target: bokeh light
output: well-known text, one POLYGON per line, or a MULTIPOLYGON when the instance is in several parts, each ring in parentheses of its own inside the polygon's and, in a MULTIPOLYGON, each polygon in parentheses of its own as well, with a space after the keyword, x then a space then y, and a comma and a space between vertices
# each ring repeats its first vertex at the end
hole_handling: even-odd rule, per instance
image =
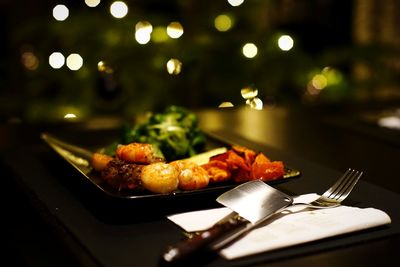
POLYGON ((65 58, 63 54, 59 52, 53 52, 49 57, 49 64, 52 68, 56 69, 60 69, 65 63, 65 58))
POLYGON ((245 87, 241 89, 241 96, 245 99, 250 99, 256 97, 258 94, 258 89, 250 86, 246 87, 245 87))
POLYGON ((140 22, 136 23, 135 28, 136 31, 142 30, 144 32, 148 34, 151 34, 153 29, 153 27, 151 23, 147 21, 138 21, 140 22))
POLYGON ((143 45, 148 43, 151 39, 151 34, 149 34, 142 30, 140 30, 135 32, 135 39, 138 43, 143 45))
POLYGON ((314 88, 321 90, 325 88, 327 85, 327 80, 325 76, 321 74, 318 74, 313 77, 311 82, 314 88))
POLYGON ((173 58, 168 61, 166 66, 167 68, 168 73, 172 75, 176 75, 180 73, 182 68, 182 62, 181 62, 177 59, 176 59, 173 58))
POLYGON ((313 71, 310 75, 310 79, 307 85, 307 92, 311 95, 315 95, 313 96, 320 94, 321 91, 329 87, 332 87, 337 86, 343 83, 344 78, 342 73, 336 69, 329 67, 325 67, 320 71, 313 71))
POLYGON ((243 46, 242 51, 243 55, 248 58, 253 58, 257 55, 258 51, 258 49, 256 45, 252 43, 247 43, 243 46))
POLYGON ((230 102, 223 102, 217 107, 220 108, 227 108, 234 107, 234 105, 230 102))
POLYGON ((326 77, 328 84, 329 85, 333 85, 341 83, 343 81, 343 77, 341 73, 337 70, 333 68, 329 67, 325 67, 322 71, 321 73, 326 77))
POLYGON ((56 20, 61 21, 63 21, 67 19, 69 15, 69 10, 65 5, 59 4, 60 5, 56 5, 53 9, 53 16, 56 20))
POLYGON ((32 71, 37 69, 39 66, 39 61, 35 54, 31 52, 23 52, 21 56, 21 61, 23 66, 27 69, 32 71))
POLYGON ((146 44, 150 41, 151 37, 151 34, 153 30, 153 27, 150 22, 146 21, 139 21, 135 26, 135 37, 136 41, 140 44, 146 44))
POLYGON ((116 1, 112 3, 110 7, 110 11, 111 15, 115 17, 116 18, 122 18, 126 16, 128 12, 128 7, 125 2, 121 1, 116 1))
POLYGON ((257 110, 262 110, 263 108, 263 102, 260 98, 256 97, 255 98, 249 99, 246 101, 247 106, 248 104, 250 108, 257 110))
POLYGON ((169 38, 165 27, 159 26, 158 26, 154 28, 152 33, 151 36, 151 40, 154 42, 159 43, 168 41, 169 38))
POLYGON ((220 14, 222 15, 217 16, 214 21, 214 25, 217 30, 223 32, 230 30, 232 28, 233 22, 232 18, 228 15, 224 14, 220 14))
POLYGON ((294 45, 294 40, 288 35, 282 35, 278 40, 278 45, 280 49, 284 51, 288 51, 292 49, 294 45))
POLYGON ((101 72, 109 73, 109 74, 114 72, 112 68, 104 61, 99 61, 97 65, 98 71, 101 72))
POLYGON ((100 4, 101 1, 99 0, 85 0, 86 5, 90 7, 95 7, 100 4))
POLYGON ((77 118, 76 114, 70 113, 68 113, 64 115, 64 119, 73 119, 77 118))
POLYGON ((184 32, 183 27, 179 22, 171 22, 167 27, 167 33, 170 38, 176 39, 180 37, 181 37, 184 32))
POLYGON ((79 54, 73 53, 68 56, 66 60, 66 64, 68 68, 74 71, 79 70, 83 65, 83 59, 79 54))
POLYGON ((245 0, 227 0, 230 5, 236 7, 236 6, 240 6, 244 1, 245 0))
POLYGON ((400 130, 400 117, 398 116, 384 116, 386 117, 379 118, 377 122, 378 125, 382 127, 394 129, 400 130))

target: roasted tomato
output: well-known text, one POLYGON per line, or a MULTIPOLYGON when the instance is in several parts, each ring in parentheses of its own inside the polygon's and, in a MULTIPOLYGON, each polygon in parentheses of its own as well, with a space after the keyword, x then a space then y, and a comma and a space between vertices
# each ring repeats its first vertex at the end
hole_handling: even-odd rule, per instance
POLYGON ((265 181, 269 181, 277 179, 283 176, 285 172, 283 162, 279 161, 275 161, 271 162, 264 154, 260 153, 259 153, 256 158, 253 164, 252 163, 251 171, 250 175, 251 179, 259 179, 265 181))
POLYGON ((233 148, 232 149, 238 154, 242 157, 243 157, 247 165, 250 167, 254 161, 257 154, 256 152, 252 150, 242 146, 235 145, 231 147, 233 148))
POLYGON ((232 149, 225 153, 228 153, 228 157, 227 157, 226 161, 228 165, 230 170, 241 169, 242 169, 245 171, 250 171, 250 166, 247 165, 245 161, 245 159, 240 156, 235 152, 232 149))

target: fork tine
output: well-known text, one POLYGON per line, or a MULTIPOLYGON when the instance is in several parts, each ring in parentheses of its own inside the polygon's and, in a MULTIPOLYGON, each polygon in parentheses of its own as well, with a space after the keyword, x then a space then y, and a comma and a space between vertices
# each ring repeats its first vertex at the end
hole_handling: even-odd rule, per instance
POLYGON ((356 184, 360 178, 362 176, 363 172, 356 171, 348 185, 345 191, 343 191, 341 195, 336 199, 341 202, 342 201, 348 196, 353 189, 356 184))
POLYGON ((336 192, 337 192, 341 189, 343 185, 346 181, 348 179, 349 175, 352 171, 350 168, 346 170, 346 171, 334 184, 324 193, 323 194, 324 197, 331 198, 332 194, 336 194, 336 192))
POLYGON ((335 183, 333 187, 328 190, 324 196, 331 199, 334 199, 340 202, 344 200, 350 193, 361 176, 362 176, 363 172, 360 172, 353 169, 348 169, 343 176, 339 179, 337 183, 335 183))

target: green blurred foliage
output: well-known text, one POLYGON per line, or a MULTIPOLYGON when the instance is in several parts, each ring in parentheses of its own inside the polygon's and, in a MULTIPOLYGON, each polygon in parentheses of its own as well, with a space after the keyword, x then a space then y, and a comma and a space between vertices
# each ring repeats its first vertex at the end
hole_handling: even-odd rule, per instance
MULTIPOLYGON (((64 21, 57 21, 50 15, 56 3, 51 1, 30 1, 23 4, 9 1, 3 6, 7 8, 7 49, 13 51, 5 63, 11 64, 6 86, 9 94, 14 95, 21 117, 30 121, 52 121, 61 119, 66 112, 77 113, 82 118, 103 115, 127 116, 148 110, 161 110, 171 104, 190 108, 217 107, 222 101, 229 101, 236 105, 245 105, 240 95, 240 89, 249 85, 257 86, 261 100, 277 103, 296 103, 300 104, 333 103, 354 99, 358 85, 351 77, 351 68, 355 60, 379 66, 377 77, 397 82, 398 76, 382 66, 382 47, 355 47, 351 41, 351 15, 346 8, 351 9, 351 3, 328 1, 298 1, 265 1, 249 0, 239 7, 232 7, 225 1, 193 1, 173 0, 127 1, 130 13, 122 19, 113 18, 109 12, 110 1, 103 0, 97 8, 89 8, 81 1, 63 1, 70 11, 69 17, 64 21), (184 26, 184 33, 181 38, 159 43, 138 44, 134 39, 135 24, 142 20, 148 21, 154 26, 166 26, 172 21, 178 21, 184 26), (307 96, 307 86, 310 81, 310 74, 315 70, 321 70, 327 66, 334 68, 342 74, 341 82, 326 88, 317 96, 307 96), (60 69, 52 69, 48 63, 48 56, 56 50, 67 56, 71 53, 78 53, 83 57, 84 65, 79 71, 71 71, 65 65, 60 69), (234 22, 232 29, 226 32, 218 32, 214 26, 214 18, 221 14, 229 14, 234 22), (39 67, 34 70, 26 70, 20 62, 21 54, 28 51, 33 53, 39 60, 39 67), (116 84, 111 91, 103 74, 97 70, 98 61, 105 61, 114 71, 111 78, 116 84), (282 34, 290 34, 295 42, 294 49, 284 52, 277 47, 277 38, 282 34), (166 62, 171 58, 178 58, 182 63, 182 73, 170 76, 166 70, 166 62), (243 45, 248 42, 256 43, 259 55, 252 59, 245 58, 241 51, 243 45), (344 14, 337 14, 338 9, 344 14)), ((360 86, 365 90, 376 85, 373 77, 360 86)), ((391 51, 397 57, 399 51, 391 51)))

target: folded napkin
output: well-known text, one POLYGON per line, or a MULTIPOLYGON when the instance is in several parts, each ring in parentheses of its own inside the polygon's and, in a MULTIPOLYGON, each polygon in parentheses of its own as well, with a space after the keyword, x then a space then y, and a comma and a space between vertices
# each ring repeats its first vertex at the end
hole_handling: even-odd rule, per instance
MULTIPOLYGON (((373 208, 361 208, 345 206, 340 206, 335 208, 323 209, 304 210, 304 206, 294 206, 288 208, 283 212, 284 216, 277 216, 263 225, 254 229, 231 245, 223 249, 219 252, 225 259, 233 259, 258 253, 300 244, 325 238, 392 223, 390 217, 383 211, 373 208)), ((171 215, 167 218, 188 232, 199 231, 207 229, 232 211, 228 208, 211 209, 189 212, 171 215)), ((294 198, 294 202, 308 203, 319 197, 317 194, 306 194, 294 198)))

